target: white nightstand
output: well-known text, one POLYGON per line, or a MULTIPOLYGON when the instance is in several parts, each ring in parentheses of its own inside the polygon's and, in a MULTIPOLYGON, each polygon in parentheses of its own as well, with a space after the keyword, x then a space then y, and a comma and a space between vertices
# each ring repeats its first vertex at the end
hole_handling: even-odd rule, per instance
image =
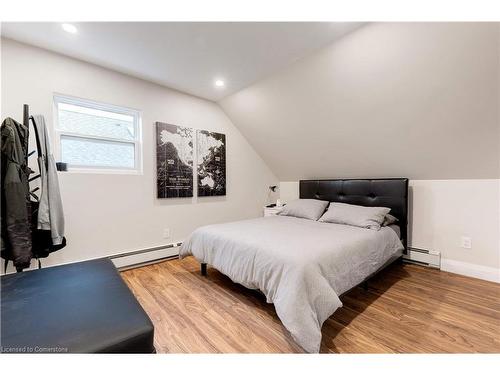
POLYGON ((284 207, 280 207, 274 206, 276 207, 264 207, 264 215, 265 217, 270 216, 276 216, 283 208, 284 207))

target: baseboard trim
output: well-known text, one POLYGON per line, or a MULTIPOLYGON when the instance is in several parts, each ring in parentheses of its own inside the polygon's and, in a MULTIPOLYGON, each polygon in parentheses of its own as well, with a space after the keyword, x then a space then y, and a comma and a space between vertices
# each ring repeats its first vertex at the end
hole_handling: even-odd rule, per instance
POLYGON ((441 270, 444 271, 449 272, 493 282, 500 283, 500 269, 492 267, 483 266, 470 263, 457 261, 448 259, 441 259, 441 270))
POLYGON ((180 243, 175 243, 148 249, 147 249, 111 256, 109 258, 114 264, 117 269, 122 270, 126 268, 137 266, 139 264, 146 264, 178 256, 180 243))
POLYGON ((178 259, 178 254, 174 254, 176 255, 168 256, 164 257, 138 263, 131 264, 121 267, 117 267, 117 268, 120 272, 125 271, 136 268, 138 268, 163 262, 169 260, 178 259))
MULTIPOLYGON (((42 259, 42 268, 47 268, 87 261, 101 259, 110 259, 117 269, 121 270, 134 267, 168 259, 178 257, 179 253, 179 248, 182 242, 175 242, 173 243, 137 250, 134 250, 105 256, 88 258, 84 259, 67 262, 63 262, 47 265, 43 264, 45 259, 42 259)), ((9 268, 6 273, 0 273, 0 275, 15 273, 16 271, 11 262, 9 262, 9 268)), ((38 269, 34 261, 33 264, 28 268, 24 270, 26 272, 38 269)), ((4 261, 2 258, 1 268, 2 272, 4 268, 4 261)))

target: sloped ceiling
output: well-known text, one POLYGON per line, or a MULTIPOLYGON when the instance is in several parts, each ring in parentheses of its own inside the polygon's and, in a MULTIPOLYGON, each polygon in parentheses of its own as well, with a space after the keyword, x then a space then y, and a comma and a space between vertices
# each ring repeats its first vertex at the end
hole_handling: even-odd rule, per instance
POLYGON ((409 177, 415 179, 463 179, 500 177, 499 126, 499 25, 492 23, 434 23, 392 24, 368 24, 350 33, 322 50, 255 84, 222 100, 219 104, 268 164, 281 181, 291 181, 303 178, 352 177, 409 177))
POLYGON ((3 22, 1 31, 3 36, 50 50, 147 80, 197 96, 211 100, 218 100, 243 88, 305 56, 326 46, 343 35, 359 27, 363 23, 349 22, 144 22, 86 22, 74 23, 78 30, 77 34, 69 34, 63 31, 59 22, 3 22), (225 88, 214 87, 214 79, 225 79, 225 88))

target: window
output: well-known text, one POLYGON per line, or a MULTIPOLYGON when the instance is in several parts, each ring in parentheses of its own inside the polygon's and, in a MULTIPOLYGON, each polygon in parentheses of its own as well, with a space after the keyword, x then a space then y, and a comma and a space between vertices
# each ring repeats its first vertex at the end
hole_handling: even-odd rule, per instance
POLYGON ((54 99, 56 110, 56 144, 59 154, 60 160, 68 164, 69 170, 78 171, 131 172, 141 173, 141 140, 140 115, 138 111, 126 108, 71 97, 56 95, 54 99))

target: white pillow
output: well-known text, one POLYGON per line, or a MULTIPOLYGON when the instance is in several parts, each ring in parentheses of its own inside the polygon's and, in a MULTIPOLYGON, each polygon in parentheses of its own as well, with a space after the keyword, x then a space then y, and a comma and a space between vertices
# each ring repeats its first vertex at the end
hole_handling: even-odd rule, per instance
POLYGON ((388 226, 394 224, 399 221, 397 218, 390 214, 387 214, 384 219, 382 226, 388 226))
POLYGON ((328 211, 318 220, 321 222, 325 222, 350 225, 368 229, 379 230, 386 216, 390 212, 390 208, 382 207, 368 207, 335 202, 331 202, 328 211))
POLYGON ((324 212, 329 203, 328 201, 325 201, 313 199, 298 199, 286 204, 282 210, 277 214, 284 216, 291 216, 295 217, 308 219, 313 220, 318 220, 324 212))

